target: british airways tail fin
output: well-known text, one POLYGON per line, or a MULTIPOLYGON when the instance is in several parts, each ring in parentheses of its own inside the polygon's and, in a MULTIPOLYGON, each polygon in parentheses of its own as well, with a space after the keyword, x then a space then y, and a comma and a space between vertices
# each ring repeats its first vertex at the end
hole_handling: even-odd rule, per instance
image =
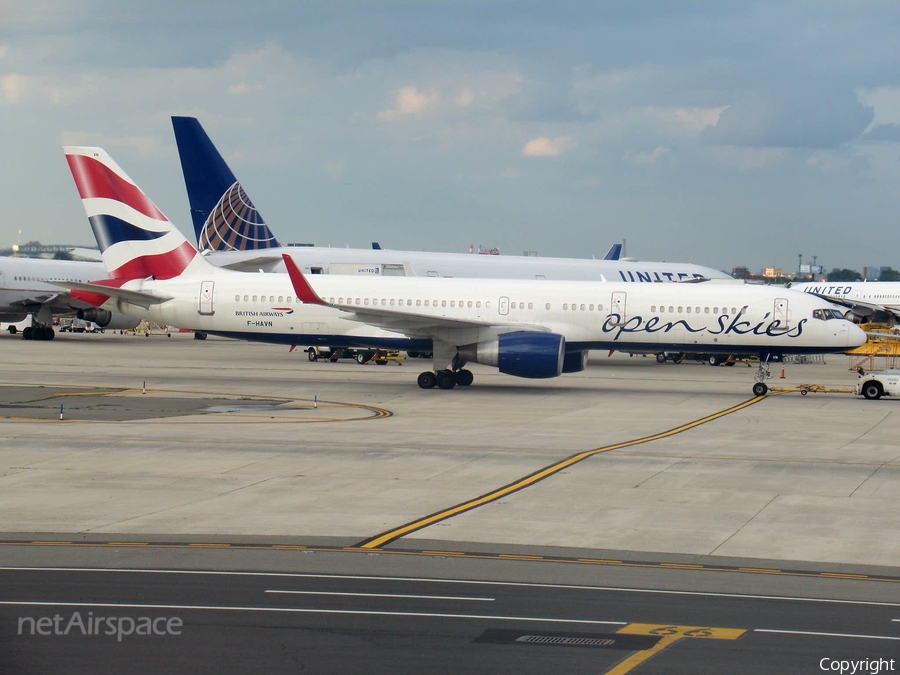
POLYGON ((212 266, 200 257, 196 250, 139 188, 101 147, 64 147, 65 155, 100 250, 102 259, 111 279, 143 279, 151 277, 162 280, 180 276, 189 269, 204 270, 212 266))
POLYGON ((193 224, 199 248, 219 251, 234 250, 257 250, 280 247, 280 245, 214 145, 196 118, 173 116, 172 122, 190 205, 193 224))

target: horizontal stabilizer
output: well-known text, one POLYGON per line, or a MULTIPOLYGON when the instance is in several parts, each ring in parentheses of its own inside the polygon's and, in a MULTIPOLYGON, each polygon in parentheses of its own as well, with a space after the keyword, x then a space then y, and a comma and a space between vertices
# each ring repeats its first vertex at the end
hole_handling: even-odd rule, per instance
POLYGON ((242 272, 256 272, 260 270, 267 272, 273 272, 275 268, 282 260, 282 256, 259 256, 256 257, 218 264, 218 261, 214 256, 213 259, 218 266, 225 269, 242 272))
POLYGON ((172 296, 118 288, 96 283, 86 283, 67 281, 58 281, 53 284, 75 291, 100 296, 105 296, 121 300, 140 307, 147 308, 152 305, 159 304, 171 300, 172 296))

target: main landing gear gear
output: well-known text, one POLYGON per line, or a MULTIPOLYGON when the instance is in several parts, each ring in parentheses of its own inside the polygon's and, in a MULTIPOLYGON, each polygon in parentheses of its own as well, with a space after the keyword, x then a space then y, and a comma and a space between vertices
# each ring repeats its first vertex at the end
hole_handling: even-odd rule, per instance
POLYGON ((22 331, 22 338, 25 340, 50 340, 54 339, 55 335, 54 329, 50 326, 36 323, 31 326, 25 327, 22 331))
POLYGON ((471 371, 463 369, 455 371, 447 369, 436 372, 426 371, 420 374, 417 379, 418 386, 423 389, 431 389, 436 386, 441 389, 449 390, 457 386, 466 387, 472 384, 474 377, 471 371))

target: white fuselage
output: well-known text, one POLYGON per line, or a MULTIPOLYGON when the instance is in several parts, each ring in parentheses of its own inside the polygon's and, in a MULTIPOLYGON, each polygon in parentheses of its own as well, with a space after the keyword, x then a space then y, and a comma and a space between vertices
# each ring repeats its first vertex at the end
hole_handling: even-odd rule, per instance
POLYGON ((647 349, 722 352, 812 353, 841 351, 864 343, 864 333, 845 319, 814 319, 814 309, 832 311, 832 304, 810 295, 779 288, 747 285, 732 281, 683 284, 642 284, 607 282, 445 279, 386 277, 374 279, 332 275, 307 277, 314 289, 330 306, 299 304, 287 274, 247 274, 206 266, 206 274, 163 281, 129 281, 121 288, 168 295, 174 298, 145 309, 111 299, 103 307, 175 326, 246 339, 293 344, 423 349, 435 338, 458 345, 492 338, 501 333, 527 329, 564 335, 567 349, 647 349), (388 330, 367 325, 373 314, 389 314, 397 320, 388 330), (433 316, 440 328, 419 328, 433 316))
POLYGON ((56 281, 69 281, 88 282, 107 277, 107 273, 103 263, 8 257, 0 257, 0 316, 9 317, 0 320, 11 322, 21 320, 26 314, 38 311, 43 304, 51 303, 56 314, 74 311, 70 307, 86 308, 91 306, 82 302, 74 302, 59 286, 49 282, 56 281), (18 319, 11 318, 18 315, 18 319))
POLYGON ((814 293, 821 296, 833 298, 839 301, 858 302, 900 310, 900 282, 828 282, 816 283, 810 282, 799 284, 792 284, 791 289, 809 293, 814 293))
POLYGON ((279 262, 263 266, 266 271, 285 272, 284 264, 280 259, 282 253, 290 255, 304 274, 352 274, 376 276, 388 274, 427 277, 536 279, 561 280, 642 282, 647 283, 669 282, 695 278, 732 278, 719 270, 690 263, 597 260, 591 259, 486 255, 432 252, 329 248, 323 247, 289 247, 285 248, 245 251, 210 252, 206 258, 218 266, 228 265, 240 260, 253 260, 265 256, 275 258, 279 262))

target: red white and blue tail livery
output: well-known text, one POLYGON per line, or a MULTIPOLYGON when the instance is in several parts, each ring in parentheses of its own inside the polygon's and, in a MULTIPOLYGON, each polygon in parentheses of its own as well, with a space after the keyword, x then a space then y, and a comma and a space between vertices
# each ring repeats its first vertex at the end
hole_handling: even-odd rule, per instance
POLYGON ((200 259, 196 250, 141 190, 103 149, 95 147, 65 147, 65 155, 111 279, 120 280, 153 278, 159 280, 171 279, 181 275, 190 267, 206 267, 208 263, 200 259))

